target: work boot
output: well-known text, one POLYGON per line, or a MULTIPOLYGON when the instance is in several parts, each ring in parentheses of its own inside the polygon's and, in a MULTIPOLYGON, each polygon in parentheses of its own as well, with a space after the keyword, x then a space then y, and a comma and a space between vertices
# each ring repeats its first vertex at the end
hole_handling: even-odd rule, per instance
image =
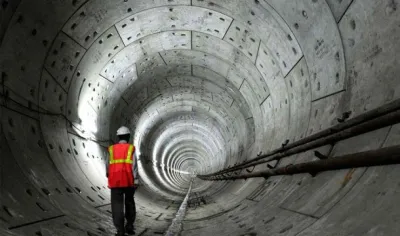
POLYGON ((126 233, 129 235, 134 235, 135 234, 134 227, 132 226, 128 226, 128 224, 125 228, 126 233))
POLYGON ((119 231, 114 235, 117 236, 125 236, 125 233, 121 231, 119 231))

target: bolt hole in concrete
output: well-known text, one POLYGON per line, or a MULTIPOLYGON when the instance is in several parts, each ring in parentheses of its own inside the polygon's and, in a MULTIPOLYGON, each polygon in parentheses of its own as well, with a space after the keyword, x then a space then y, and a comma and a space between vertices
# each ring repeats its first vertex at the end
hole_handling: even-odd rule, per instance
POLYGON ((29 189, 27 189, 26 192, 29 196, 32 196, 32 191, 29 189))

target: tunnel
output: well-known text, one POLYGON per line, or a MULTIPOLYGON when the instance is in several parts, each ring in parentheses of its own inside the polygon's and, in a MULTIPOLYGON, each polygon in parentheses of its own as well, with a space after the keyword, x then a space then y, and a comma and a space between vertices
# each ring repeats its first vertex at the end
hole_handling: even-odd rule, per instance
MULTIPOLYGON (((115 231, 111 216, 110 191, 107 185, 105 165, 108 155, 107 147, 117 142, 116 130, 123 125, 131 129, 138 159, 140 183, 135 194, 137 216, 135 224, 136 235, 165 235, 174 223, 182 204, 187 206, 174 235, 211 235, 258 236, 262 235, 319 236, 400 235, 400 209, 397 205, 400 194, 400 168, 396 165, 365 167, 322 172, 314 175, 307 173, 235 180, 210 181, 197 177, 229 168, 328 129, 345 121, 375 110, 400 99, 400 20, 400 0, 109 0, 1 0, 0 13, 0 235, 79 235, 92 236, 113 235, 115 231)), ((239 171, 244 174, 317 160, 315 153, 328 158, 399 145, 400 125, 396 122, 363 133, 239 171)))

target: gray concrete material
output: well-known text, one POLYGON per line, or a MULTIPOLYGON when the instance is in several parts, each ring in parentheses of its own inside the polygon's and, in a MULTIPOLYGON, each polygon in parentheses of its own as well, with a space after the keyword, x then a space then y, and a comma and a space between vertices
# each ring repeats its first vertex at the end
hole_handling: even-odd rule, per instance
MULTIPOLYGON (((200 122, 190 121, 190 119, 186 118, 188 115, 181 114, 181 120, 187 121, 184 123, 178 122, 172 119, 172 114, 168 119, 163 122, 164 124, 159 126, 162 129, 158 129, 148 134, 149 138, 161 137, 159 135, 168 135, 172 132, 169 128, 176 127, 179 131, 183 131, 188 129, 192 130, 200 135, 204 138, 208 133, 208 129, 215 129, 215 133, 216 137, 213 143, 205 145, 205 147, 211 146, 217 148, 221 148, 220 145, 223 144, 224 138, 226 134, 219 132, 221 128, 216 126, 217 122, 211 121, 206 123, 200 122)), ((204 115, 197 114, 189 118, 193 118, 191 119, 205 118, 204 115)), ((154 140, 154 142, 158 142, 158 140, 154 140)), ((214 161, 220 161, 219 159, 214 161)), ((152 148, 147 148, 150 150, 152 148)), ((213 150, 216 151, 218 150, 213 150)))
POLYGON ((190 209, 189 207, 188 214, 193 214, 196 212, 200 213, 194 218, 196 219, 185 219, 185 221, 183 227, 184 231, 190 231, 193 233, 194 230, 202 228, 213 227, 226 223, 226 221, 230 218, 232 218, 227 215, 231 215, 235 209, 237 209, 242 205, 241 202, 229 207, 231 208, 224 209, 218 204, 213 204, 214 210, 218 212, 218 213, 205 217, 201 217, 202 210, 198 208, 196 209, 190 209), (221 214, 221 212, 223 212, 226 214, 221 214))
POLYGON ((3 117, 2 121, 4 129, 3 129, 9 145, 13 153, 17 157, 13 158, 18 162, 21 169, 31 181, 35 185, 39 188, 48 189, 52 189, 57 188, 64 189, 62 182, 57 177, 57 170, 55 170, 50 160, 46 149, 46 145, 41 134, 39 122, 36 120, 7 109, 2 109, 3 117), (47 174, 52 174, 54 177, 51 181, 46 178, 47 174), (23 129, 24 124, 30 129, 23 129), (25 144, 29 142, 29 146, 25 144))
POLYGON ((37 189, 20 169, 16 161, 12 157, 12 150, 14 147, 8 147, 6 137, 9 135, 4 135, 1 139, 2 161, 2 191, 0 191, 0 200, 2 207, 0 215, 1 221, 5 223, 8 227, 15 226, 33 221, 55 216, 62 214, 58 209, 54 208, 43 195, 40 190, 37 189))
MULTIPOLYGON (((291 196, 284 205, 286 209, 292 210, 317 217, 321 217, 328 211, 356 184, 360 177, 364 174, 365 170, 364 168, 359 168, 357 169, 345 170, 334 172, 319 173, 317 178, 313 178, 307 181, 303 181, 301 188, 294 193, 291 196), (316 189, 313 191, 310 189, 316 189)), ((352 138, 348 140, 337 143, 330 154, 332 157, 345 154, 376 149, 380 147, 384 141, 387 135, 389 129, 385 128, 359 137, 352 138), (353 145, 348 145, 349 142, 353 145)))
POLYGON ((4 85, 2 89, 1 90, 5 92, 2 92, 2 103, 3 107, 19 112, 26 115, 27 116, 37 119, 39 119, 38 111, 42 112, 46 111, 42 109, 36 105, 29 101, 25 99, 25 96, 21 96, 20 94, 14 92, 10 89, 4 85))
MULTIPOLYGON (((252 112, 252 115, 256 116, 260 116, 261 111, 258 105, 258 103, 257 99, 254 95, 253 97, 254 91, 246 80, 245 80, 242 85, 240 89, 240 91, 247 99, 247 104, 249 104, 249 107, 252 112)), ((247 124, 247 129, 249 129, 250 133, 254 133, 255 135, 247 137, 250 144, 255 142, 256 135, 257 136, 259 137, 259 133, 255 133, 255 127, 254 120, 253 116, 249 117, 245 117, 245 120, 248 125, 247 124)), ((258 124, 257 123, 258 128, 260 128, 258 124)))
MULTIPOLYGON (((182 138, 179 136, 181 136, 180 134, 182 133, 178 133, 176 134, 177 136, 175 140, 177 140, 173 142, 172 141, 170 145, 174 145, 174 144, 178 145, 180 143, 174 143, 177 142, 181 141, 182 138)), ((193 140, 192 146, 193 144, 193 149, 197 148, 196 147, 195 143, 199 141, 197 141, 193 140)), ((219 148, 217 147, 213 147, 211 150, 215 152, 219 151, 218 150, 218 149, 216 151, 216 148, 219 148)), ((203 144, 198 146, 199 148, 202 147, 203 147, 204 143, 200 143, 203 144)), ((208 147, 206 150, 209 151, 210 151, 208 147)), ((188 130, 186 130, 181 131, 184 132, 188 130)), ((209 154, 210 154, 210 152, 206 153, 209 154)), ((182 134, 184 134, 183 132, 182 134)), ((163 148, 162 146, 161 148, 163 148)))
MULTIPOLYGON (((398 165, 393 166, 371 167, 366 169, 364 174, 359 178, 358 183, 349 192, 337 205, 334 209, 319 220, 308 229, 299 235, 318 235, 321 231, 329 235, 333 235, 338 233, 343 234, 384 235, 396 235, 399 231, 397 224, 398 215, 393 204, 393 199, 398 198, 398 191, 396 187, 397 183, 392 182, 397 179, 398 169, 398 165), (330 224, 325 224, 329 221, 337 222, 334 227, 330 224), (375 220, 379 217, 379 221, 375 220)), ((399 130, 399 126, 395 125, 391 129, 388 134, 384 139, 383 147, 398 145, 399 130)))
POLYGON ((144 74, 148 74, 154 76, 155 74, 155 72, 153 71, 157 70, 157 68, 162 66, 167 65, 167 63, 160 53, 155 53, 146 58, 144 58, 137 63, 137 68, 138 76, 142 76, 144 74))
MULTIPOLYGON (((196 151, 201 153, 202 149, 201 148, 205 146, 204 142, 199 144, 201 145, 197 145, 198 141, 193 140, 191 144, 191 145, 193 148, 187 150, 192 150, 190 151, 196 150, 196 151), (199 149, 200 150, 197 150, 195 149, 199 149)), ((187 133, 188 130, 184 130, 180 133, 175 133, 176 137, 176 139, 175 137, 176 142, 180 142, 183 139, 179 136, 186 135, 187 135, 188 131, 187 133)), ((211 150, 215 152, 216 152, 215 148, 212 148, 215 150, 209 149, 213 147, 211 147, 206 149, 208 153, 204 153, 209 155, 211 150)), ((181 154, 183 153, 172 153, 169 155, 177 155, 177 159, 180 157, 179 154, 183 155, 181 154)), ((174 162, 172 162, 171 165, 167 165, 172 167, 173 168, 179 169, 179 167, 174 166, 174 162)), ((180 144, 178 143, 171 142, 170 146, 176 145, 180 144)), ((198 158, 200 162, 204 165, 204 163, 205 161, 199 158, 198 158)), ((184 147, 182 147, 178 150, 184 150, 184 147)), ((163 152, 167 152, 167 150, 166 150, 163 152)), ((192 134, 197 136, 196 134, 192 134)), ((198 135, 201 136, 197 138, 199 138, 202 136, 198 135)), ((163 136, 165 134, 164 132, 163 136)), ((207 161, 212 161, 210 160, 209 160, 207 161)), ((163 162, 164 161, 160 162, 163 163, 163 162)), ((164 163, 167 164, 167 162, 164 163)))
MULTIPOLYGON (((89 84, 96 85, 102 77, 99 76, 95 71, 99 71, 111 58, 115 54, 119 52, 122 48, 122 42, 115 28, 113 27, 107 30, 85 54, 78 65, 74 69, 76 70, 68 92, 68 110, 67 115, 71 120, 78 121, 82 115, 80 113, 81 109, 87 110, 87 107, 82 107, 79 102, 81 98, 85 102, 85 98, 80 97, 86 95, 85 90, 89 88, 89 84), (120 46, 117 49, 116 46, 120 46)), ((103 83, 108 83, 105 81, 100 81, 103 83)))
POLYGON ((6 0, 4 1, 2 1, 0 11, 0 42, 2 41, 4 36, 6 32, 11 19, 17 8, 21 0, 12 1, 6 0))
POLYGON ((311 110, 311 89, 309 85, 309 75, 307 65, 304 57, 293 69, 285 78, 286 86, 288 91, 288 95, 290 100, 290 127, 288 132, 289 134, 290 141, 294 141, 298 140, 307 136, 307 132, 310 118, 311 110))
POLYGON ((82 87, 80 91, 84 94, 79 97, 82 102, 82 103, 86 103, 90 105, 91 108, 97 113, 99 112, 100 108, 103 108, 105 99, 104 94, 108 91, 111 86, 111 82, 101 77, 97 77, 93 82, 92 84, 91 81, 86 81, 85 86, 82 87))
MULTIPOLYGON (((31 219, 24 215, 24 221, 19 223, 29 223, 33 221, 66 214, 82 219, 90 220, 87 215, 94 215, 89 205, 86 206, 84 200, 74 193, 74 188, 67 183, 62 177, 48 156, 44 146, 40 147, 37 144, 46 145, 45 143, 33 141, 39 139, 41 135, 38 121, 32 119, 4 109, 4 121, 8 124, 4 127, 9 127, 5 137, 10 137, 12 133, 15 139, 7 140, 16 158, 12 159, 11 153, 4 153, 5 157, 10 158, 10 161, 16 161, 17 165, 10 163, 6 165, 12 172, 4 173, 8 176, 7 181, 14 186, 22 186, 17 188, 13 187, 9 188, 4 185, 5 189, 15 189, 7 195, 12 197, 14 203, 19 202, 18 208, 22 206, 26 207, 33 204, 23 203, 27 200, 31 201, 35 199, 43 210, 39 212, 33 212, 34 215, 43 217, 39 219, 31 219), (21 130, 22 124, 26 124, 30 126, 29 130, 21 130), (26 178, 25 183, 14 183, 13 181, 21 180, 26 178), (26 139, 24 143, 22 138, 17 140, 18 133, 26 139), (15 190, 20 190, 24 192, 17 194, 15 190), (18 200, 19 196, 26 200, 18 200), (13 128, 8 123, 12 121, 13 128), (30 145, 24 145, 27 143, 33 143, 30 145), (33 184, 28 187, 27 183, 33 184), (65 205, 70 205, 66 209, 65 205), (50 180, 47 176, 51 176, 50 180)), ((9 202, 5 198, 3 202, 9 202)), ((10 209, 15 207, 9 205, 10 209)), ((24 211, 21 208, 20 212, 24 211)))
MULTIPOLYGON (((282 32, 277 32, 276 37, 269 37, 267 42, 264 41, 268 46, 276 60, 277 60, 283 74, 286 76, 292 69, 301 58, 303 55, 302 49, 298 41, 295 37, 288 24, 276 10, 269 4, 263 1, 258 2, 268 11, 278 24, 279 26, 272 27, 273 31, 277 31, 279 27, 282 32), (283 43, 285 46, 283 47, 279 46, 283 43)), ((269 17, 267 14, 266 16, 268 19, 269 17)))
POLYGON ((171 6, 169 7, 165 7, 155 8, 135 14, 124 20, 116 24, 116 27, 126 45, 143 37, 152 34, 164 31, 175 30, 188 30, 206 33, 217 37, 222 38, 225 34, 232 21, 232 18, 215 11, 208 10, 203 8, 190 6, 171 6), (146 25, 146 28, 141 26, 146 25))
POLYGON ((273 149, 272 146, 273 143, 277 142, 274 138, 275 133, 281 131, 278 131, 275 127, 275 121, 273 109, 273 105, 271 97, 269 97, 260 105, 260 109, 262 109, 264 116, 263 116, 265 123, 264 121, 262 132, 263 130, 264 136, 264 146, 262 150, 264 152, 266 152, 273 149))
POLYGON ((243 75, 242 75, 237 71, 233 68, 231 67, 228 72, 228 74, 226 78, 234 84, 237 89, 239 89, 242 84, 243 83, 245 79, 243 75))
POLYGON ((341 118, 343 113, 349 111, 344 109, 340 102, 342 99, 344 94, 345 93, 341 92, 319 100, 315 101, 311 103, 311 112, 308 130, 308 135, 310 135, 318 132, 334 125, 338 123, 337 118, 341 118))
POLYGON ((76 135, 68 134, 70 144, 74 158, 81 169, 85 170, 85 174, 88 179, 93 185, 90 187, 97 196, 97 199, 106 200, 110 200, 109 191, 103 188, 99 188, 107 181, 104 162, 105 162, 102 157, 105 156, 104 149, 97 144, 93 142, 86 142, 82 139, 76 135), (86 152, 86 146, 88 146, 88 150, 86 152))
POLYGON ((302 230, 307 227, 315 221, 315 219, 302 215, 290 212, 277 208, 267 208, 263 207, 266 211, 256 211, 246 210, 250 207, 257 207, 257 203, 260 207, 263 203, 242 202, 249 207, 240 206, 225 215, 224 220, 216 224, 212 224, 217 220, 214 219, 210 220, 211 227, 198 226, 197 228, 193 228, 192 230, 188 229, 183 232, 183 235, 207 235, 211 233, 216 233, 222 235, 244 235, 257 232, 261 235, 267 233, 273 235, 280 235, 284 233, 287 235, 295 235, 302 230), (232 227, 221 227, 221 225, 225 225, 230 223, 232 227))
MULTIPOLYGON (((140 205, 136 206, 137 215, 142 216, 138 217, 135 223, 136 234, 140 234, 142 232, 146 229, 152 229, 155 231, 162 231, 168 228, 170 222, 166 218, 174 216, 168 216, 177 210, 175 208, 171 208, 169 211, 165 211, 165 208, 159 208, 156 206, 151 206, 151 209, 158 212, 150 212, 149 208, 145 208, 140 205)), ((111 209, 110 205, 108 205, 103 207, 99 208, 104 215, 111 216, 111 209)))
POLYGON ((80 61, 85 54, 86 50, 67 35, 61 32, 54 41, 52 45, 48 55, 44 66, 46 70, 44 70, 43 73, 46 71, 51 74, 51 75, 65 91, 68 91, 71 83, 73 74, 75 70, 75 67, 80 61))
POLYGON ((226 62, 221 60, 215 56, 208 55, 200 51, 176 50, 172 51, 167 51, 161 54, 162 57, 167 65, 174 64, 190 64, 204 67, 208 68, 221 75, 225 77, 227 76, 230 65, 226 62))
MULTIPOLYGON (((295 235, 299 232, 306 228, 316 220, 304 215, 294 213, 283 210, 279 208, 267 208, 266 211, 249 214, 244 215, 239 212, 236 213, 236 215, 243 215, 237 218, 231 218, 236 220, 235 221, 237 229, 244 233, 249 233, 247 234, 258 232, 261 234, 267 232, 273 235, 295 235), (260 219, 253 223, 249 218, 253 215, 256 217, 260 217, 260 219)), ((258 205, 262 205, 262 203, 258 203, 258 205)), ((253 205, 253 207, 257 207, 257 205, 253 205)), ((232 230, 231 233, 236 232, 232 230)))
MULTIPOLYGON (((129 88, 133 88, 132 85, 138 78, 137 75, 137 71, 136 64, 134 64, 127 66, 127 69, 122 72, 120 76, 116 77, 117 78, 108 95, 108 99, 110 100, 110 107, 113 108, 114 106, 121 98, 120 98, 114 95, 118 94, 122 94, 122 98, 126 100, 128 100, 123 96, 127 93, 129 93, 129 88)), ((105 114, 109 114, 111 112, 105 112, 105 114)), ((102 111, 104 110, 103 108, 102 111)))
MULTIPOLYGON (((172 0, 132 0, 10 1, 6 7, 3 0, 0 6, 0 23, 0 33, 6 31, 0 49, 0 114, 11 153, 0 146, 0 156, 7 155, 7 165, 0 165, 0 181, 5 187, 0 201, 25 216, 19 223, 34 223, 12 230, 7 229, 13 225, 0 217, 0 235, 110 235, 113 231, 103 163, 107 154, 106 147, 116 140, 115 129, 126 124, 135 134, 133 141, 138 148, 139 168, 143 184, 135 194, 138 207, 137 235, 162 234, 171 222, 187 190, 191 171, 210 173, 278 147, 287 139, 291 142, 337 124, 343 112, 350 111, 352 117, 398 98, 397 64, 398 18, 397 1, 327 0, 312 1, 172 0), (60 214, 60 218, 48 219, 35 204, 36 200, 60 214), (21 140, 13 140, 7 131, 25 134, 21 140), (12 114, 18 122, 14 127, 9 127, 8 114, 12 114), (35 199, 28 197, 24 187, 31 189, 35 199), (45 115, 46 112, 65 114, 73 123, 61 115, 45 115), (10 184, 4 185, 4 178, 11 179, 10 184), (43 138, 43 149, 36 144, 43 138), (17 195, 14 202, 7 193, 17 195), (51 192, 48 197, 42 188, 51 192)), ((397 198, 396 166, 319 174, 313 178, 309 174, 242 181, 215 182, 196 180, 193 185, 194 195, 205 196, 207 203, 190 209, 183 226, 185 235, 397 235, 398 208, 391 203, 397 198), (349 172, 352 177, 340 191, 340 184, 349 172)), ((396 144, 398 126, 333 144, 333 155, 374 148, 383 143, 388 132, 387 146, 396 144)), ((316 159, 312 151, 282 159, 278 166, 316 159)), ((329 147, 322 147, 320 151, 329 153, 329 147)), ((1 207, 0 216, 8 215, 1 207)), ((268 168, 264 164, 254 170, 268 168)))
MULTIPOLYGON (((193 105, 195 105, 194 103, 193 105)), ((160 110, 159 109, 159 111, 160 111, 160 110)))
POLYGON ((285 81, 282 77, 278 75, 279 76, 274 77, 270 82, 275 89, 273 93, 271 93, 271 97, 274 109, 275 128, 280 131, 275 134, 275 142, 276 142, 274 146, 279 146, 286 141, 285 140, 289 139, 288 134, 290 123, 289 125, 290 120, 289 116, 290 112, 290 102, 285 81))
POLYGON ((88 1, 81 7, 80 11, 77 11, 65 25, 63 30, 78 42, 87 48, 97 39, 99 35, 103 33, 114 24, 128 16, 134 13, 140 12, 153 7, 163 5, 173 5, 177 4, 182 5, 188 5, 190 0, 174 0, 173 2, 169 1, 156 0, 149 4, 149 2, 145 0, 135 1, 118 0, 117 2, 110 2, 106 0, 99 2, 88 1))
MULTIPOLYGON (((89 181, 85 175, 79 174, 83 171, 73 157, 73 151, 69 142, 67 133, 64 128, 66 122, 61 118, 45 116, 41 116, 41 125, 45 142, 49 148, 48 149, 54 163, 64 178, 71 184, 74 189, 73 191, 78 193, 86 201, 94 206, 105 204, 107 203, 106 201, 101 199, 95 194, 91 188, 91 186, 96 186, 89 181), (53 126, 43 126, 49 122, 53 126)), ((103 186, 98 186, 101 188, 105 188, 106 183, 103 183, 103 186)))
POLYGON ((119 53, 115 55, 112 59, 102 70, 101 74, 109 80, 114 82, 123 69, 143 59, 146 60, 146 55, 150 55, 155 54, 164 50, 183 49, 190 49, 191 43, 191 31, 167 31, 149 35, 138 40, 132 43, 119 53), (115 61, 112 63, 110 62, 115 61))
POLYGON ((337 0, 326 0, 327 3, 331 9, 333 15, 334 15, 336 22, 339 22, 349 6, 353 1, 354 0, 335 1, 337 0))
POLYGON ((43 70, 42 77, 40 81, 39 94, 38 93, 39 99, 39 105, 44 109, 50 113, 55 114, 64 114, 66 110, 65 104, 67 98, 67 94, 63 88, 59 84, 59 83, 54 80, 47 70, 43 70))
MULTIPOLYGON (((280 65, 284 74, 287 74, 293 66, 302 55, 299 43, 294 39, 293 34, 288 26, 279 14, 268 4, 258 4, 263 1, 253 2, 246 2, 238 0, 230 1, 232 0, 221 0, 217 2, 196 0, 192 2, 192 4, 216 10, 232 16, 252 31, 257 33, 261 40, 263 42, 269 45, 280 65), (288 39, 288 34, 292 40, 288 39)), ((245 29, 239 29, 243 32, 246 33, 245 29)))
POLYGON ((312 99, 314 100, 342 90, 344 89, 345 73, 345 64, 343 51, 343 47, 340 34, 334 18, 328 4, 324 1, 295 1, 282 3, 277 0, 271 0, 270 3, 282 16, 288 23, 300 44, 307 62, 312 80, 312 99))
POLYGON ((261 41, 260 40, 254 33, 249 31, 244 24, 241 23, 237 21, 233 21, 231 25, 226 33, 224 37, 224 40, 235 46, 235 47, 240 49, 241 52, 245 55, 250 58, 253 63, 255 62, 257 55, 258 48, 261 41))
MULTIPOLYGON (((213 115, 210 117, 216 117, 216 120, 219 121, 224 122, 220 124, 223 127, 219 127, 216 129, 221 130, 225 127, 227 127, 227 124, 231 124, 225 122, 224 119, 227 115, 243 120, 248 116, 243 116, 239 113, 233 114, 229 111, 226 111, 222 110, 227 108, 222 107, 211 107, 211 106, 203 108, 197 106, 197 102, 195 101, 188 101, 187 104, 189 109, 190 110, 186 112, 191 112, 193 106, 195 108, 199 114, 206 112, 209 112, 213 115), (222 115, 225 114, 225 116, 222 115)), ((170 113, 172 108, 178 108, 181 103, 181 101, 177 100, 179 101, 174 101, 170 103, 166 106, 159 110, 160 111, 168 111, 168 115, 170 113)), ((155 103, 151 104, 151 108, 156 106, 160 104, 159 103, 155 103)), ((231 126, 231 129, 226 129, 232 134, 234 130, 233 131, 231 126)), ((211 105, 210 101, 203 101, 206 105, 207 103, 211 105)), ((234 128, 239 127, 238 124, 234 123, 234 128)), ((149 124, 153 123, 156 124, 155 120, 154 120, 149 124)), ((167 119, 161 121, 168 121, 168 117, 167 119)), ((182 117, 182 121, 183 119, 185 117, 182 117)), ((138 110, 139 112, 142 110, 138 110)), ((240 132, 243 132, 243 128, 242 131, 240 132)), ((154 114, 157 115, 159 114, 154 114)))
POLYGON ((85 227, 80 224, 72 219, 65 217, 60 217, 48 220, 43 223, 29 225, 23 228, 19 228, 14 230, 18 235, 55 235, 70 236, 77 235, 81 236, 94 235, 101 235, 103 236, 111 234, 111 231, 108 230, 101 226, 95 227, 85 227))
POLYGON ((270 89, 271 93, 271 100, 274 108, 273 110, 275 122, 275 129, 279 130, 279 132, 275 134, 274 142, 271 146, 278 146, 283 143, 287 139, 289 139, 288 135, 288 131, 290 126, 289 120, 290 104, 290 99, 288 95, 287 86, 278 66, 276 61, 271 57, 271 51, 262 43, 259 50, 256 66, 261 73, 263 79, 270 89))
POLYGON ((47 51, 60 26, 72 12, 74 8, 66 7, 67 3, 63 1, 52 3, 43 1, 33 4, 30 2, 22 1, 18 6, 17 10, 20 14, 13 14, 12 23, 2 41, 1 54, 3 55, 0 59, 1 70, 5 72, 9 78, 6 82, 6 86, 15 91, 19 90, 25 94, 25 99, 37 105, 38 87, 38 82, 40 78, 41 68, 47 51), (51 9, 48 14, 42 14, 40 9, 51 9))
POLYGON ((355 1, 348 9, 339 25, 340 30, 343 40, 348 71, 348 87, 345 99, 350 101, 345 103, 353 113, 352 115, 357 115, 380 106, 393 100, 399 98, 399 86, 397 76, 399 69, 397 55, 399 48, 398 42, 399 38, 399 11, 395 11, 397 2, 389 1, 384 1, 380 2, 372 1, 365 1, 363 2, 355 1))
POLYGON ((264 81, 260 80, 261 76, 260 72, 255 68, 254 64, 254 60, 250 61, 246 53, 240 53, 240 51, 228 43, 218 43, 218 38, 210 36, 206 36, 200 33, 193 33, 193 50, 199 50, 210 54, 229 62, 235 70, 237 70, 241 77, 246 78, 253 78, 247 80, 252 86, 258 96, 259 104, 269 95, 269 89, 264 81))
MULTIPOLYGON (((260 220, 258 224, 254 227, 253 231, 258 232, 262 232, 264 231, 271 232, 271 235, 296 235, 303 230, 308 227, 316 220, 307 216, 283 210, 280 208, 272 209, 260 216, 264 220, 260 220), (272 217, 275 216, 275 218, 272 217)), ((248 228, 251 224, 251 221, 247 221, 248 228)))

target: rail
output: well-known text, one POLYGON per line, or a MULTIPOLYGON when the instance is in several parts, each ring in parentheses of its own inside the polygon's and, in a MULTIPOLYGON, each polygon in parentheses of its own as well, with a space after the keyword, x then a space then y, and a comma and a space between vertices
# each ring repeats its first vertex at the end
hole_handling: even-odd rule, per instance
POLYGON ((192 179, 187 193, 177 213, 176 212, 176 216, 173 220, 171 224, 167 230, 164 235, 166 236, 170 236, 179 235, 182 229, 182 223, 184 219, 186 213, 186 209, 188 204, 188 202, 192 187, 193 179, 192 179))

